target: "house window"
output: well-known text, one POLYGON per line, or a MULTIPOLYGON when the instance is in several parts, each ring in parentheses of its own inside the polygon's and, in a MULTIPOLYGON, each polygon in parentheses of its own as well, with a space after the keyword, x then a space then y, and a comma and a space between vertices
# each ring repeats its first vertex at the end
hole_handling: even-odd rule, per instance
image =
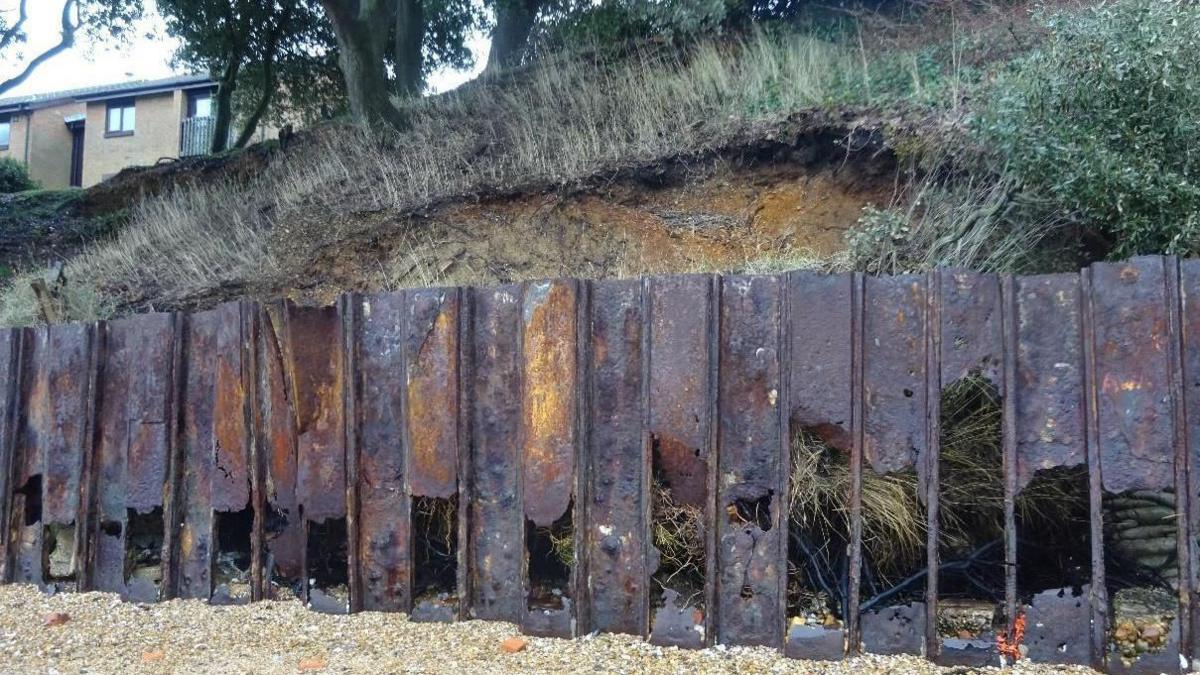
POLYGON ((187 116, 191 118, 206 118, 212 116, 213 104, 211 92, 204 91, 190 93, 188 99, 188 111, 187 116))
POLYGON ((122 99, 109 102, 107 108, 106 136, 124 136, 133 134, 135 126, 135 108, 134 99, 122 99))
POLYGON ((0 150, 6 150, 9 148, 11 129, 11 117, 6 115, 4 116, 0 116, 0 150))

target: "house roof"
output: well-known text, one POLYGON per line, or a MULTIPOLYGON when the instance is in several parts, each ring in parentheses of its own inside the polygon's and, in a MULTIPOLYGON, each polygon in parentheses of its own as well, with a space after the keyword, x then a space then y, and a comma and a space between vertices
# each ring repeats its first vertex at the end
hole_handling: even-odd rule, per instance
POLYGON ((68 101, 94 101, 172 91, 176 89, 190 89, 216 84, 209 76, 200 74, 187 74, 152 80, 138 80, 119 83, 16 97, 0 98, 0 113, 24 109, 35 109, 68 101))

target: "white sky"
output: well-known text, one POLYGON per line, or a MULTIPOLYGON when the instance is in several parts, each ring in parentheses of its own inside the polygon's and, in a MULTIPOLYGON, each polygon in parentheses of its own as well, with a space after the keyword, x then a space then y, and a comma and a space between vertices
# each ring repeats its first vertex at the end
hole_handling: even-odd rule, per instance
MULTIPOLYGON (((170 60, 177 45, 176 41, 166 35, 162 18, 156 14, 154 0, 146 0, 148 16, 125 44, 95 43, 83 35, 77 35, 75 47, 60 54, 41 64, 23 84, 3 94, 4 97, 42 93, 59 90, 118 83, 127 80, 160 78, 173 75, 170 60)), ((21 49, 23 58, 16 64, 8 53, 0 66, 0 81, 21 72, 27 60, 59 41, 60 0, 34 0, 28 3, 27 42, 21 49)), ((442 70, 431 75, 429 85, 434 92, 445 91, 473 78, 484 65, 489 39, 480 33, 468 42, 476 57, 476 67, 469 71, 442 70)), ((19 0, 0 0, 0 10, 10 22, 15 20, 19 0)))

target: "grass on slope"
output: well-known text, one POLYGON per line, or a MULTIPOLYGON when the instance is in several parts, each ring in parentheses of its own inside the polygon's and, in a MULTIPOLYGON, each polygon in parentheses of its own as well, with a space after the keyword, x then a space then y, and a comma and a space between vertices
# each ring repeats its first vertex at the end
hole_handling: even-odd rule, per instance
MULTIPOLYGON (((713 147, 753 122, 788 111, 820 106, 836 98, 858 66, 852 55, 830 44, 803 36, 771 37, 760 35, 734 45, 703 44, 678 57, 646 52, 609 65, 566 58, 553 60, 502 86, 485 83, 412 104, 413 129, 401 134, 380 134, 334 126, 320 131, 316 145, 272 164, 247 184, 222 184, 182 189, 143 202, 134 210, 130 223, 113 240, 101 243, 69 262, 67 274, 72 283, 89 285, 113 307, 127 303, 173 302, 215 287, 264 283, 280 272, 280 249, 295 245, 314 246, 342 235, 339 226, 357 212, 411 208, 465 194, 511 189, 527 184, 566 184, 602 170, 713 147)), ((0 321, 10 325, 34 322, 27 285, 19 279, 4 295, 0 321)))
MULTIPOLYGON (((67 276, 80 297, 94 300, 69 311, 69 318, 86 319, 112 311, 180 305, 213 289, 231 288, 246 292, 269 287, 287 274, 293 261, 352 232, 364 212, 408 210, 471 194, 515 190, 523 186, 565 185, 617 169, 712 149, 756 127, 801 110, 852 105, 905 105, 943 112, 958 109, 965 79, 978 76, 960 63, 961 52, 934 47, 891 51, 859 30, 854 39, 831 42, 803 34, 756 34, 735 42, 703 42, 683 52, 647 50, 602 62, 596 57, 553 57, 523 72, 411 103, 412 129, 398 135, 332 126, 315 134, 303 152, 291 151, 246 182, 184 188, 141 202, 122 231, 68 262, 67 276)), ((0 323, 11 325, 35 322, 27 280, 19 277, 0 298, 0 323)), ((748 268, 771 268, 773 262, 749 262, 748 268)))

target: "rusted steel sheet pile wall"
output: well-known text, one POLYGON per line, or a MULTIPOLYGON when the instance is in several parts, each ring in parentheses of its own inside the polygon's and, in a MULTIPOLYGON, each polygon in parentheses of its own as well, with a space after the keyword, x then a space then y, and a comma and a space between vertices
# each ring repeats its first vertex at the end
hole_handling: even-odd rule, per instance
POLYGON ((485 618, 515 621, 531 634, 568 635, 600 630, 642 634, 661 644, 768 644, 796 657, 839 658, 845 651, 912 652, 947 661, 996 660, 996 640, 945 640, 937 635, 939 393, 971 372, 987 377, 1003 392, 1007 617, 1025 617, 1024 642, 1032 659, 1131 668, 1108 656, 1101 494, 1141 490, 1171 490, 1178 519, 1179 607, 1168 649, 1135 662, 1132 671, 1174 670, 1200 646, 1192 590, 1200 581, 1196 543, 1200 512, 1200 262, 1150 257, 1069 274, 1011 278, 946 271, 886 278, 796 272, 764 276, 674 276, 625 281, 549 281, 485 288, 442 288, 343 297, 335 308, 236 303, 193 314, 152 314, 103 323, 0 331, 0 488, 6 533, 0 540, 4 580, 47 583, 47 533, 72 528, 75 584, 139 599, 211 597, 222 522, 249 513, 250 598, 268 597, 273 579, 292 580, 305 601, 330 604, 310 578, 311 532, 332 522, 345 523, 349 610, 405 611, 424 619, 485 618), (863 474, 916 469, 928 521, 928 575, 923 603, 861 608, 862 520, 854 518, 850 534, 849 610, 844 629, 787 625, 789 442, 797 428, 812 430, 851 459, 851 509, 859 514, 863 474), (1015 498, 1039 470, 1086 465, 1090 478, 1092 577, 1080 596, 1067 588, 1030 596, 1018 588, 1015 498), (654 477, 670 484, 676 500, 704 513, 706 583, 698 598, 667 591, 664 606, 651 608, 651 583, 659 559, 650 534, 650 490, 654 477), (422 598, 413 509, 429 500, 452 505, 453 593, 422 598), (561 599, 535 604, 529 568, 531 534, 569 518, 573 559, 561 599), (161 579, 130 575, 127 538, 148 516, 162 520, 161 579))

